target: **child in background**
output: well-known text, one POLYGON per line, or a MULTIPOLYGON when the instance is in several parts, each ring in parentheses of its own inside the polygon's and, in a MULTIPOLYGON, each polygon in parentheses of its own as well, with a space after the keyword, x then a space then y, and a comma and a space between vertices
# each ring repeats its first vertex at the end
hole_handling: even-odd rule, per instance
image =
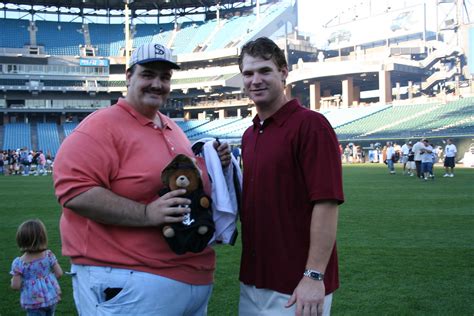
POLYGON ((58 279, 62 276, 63 272, 53 252, 47 249, 48 242, 46 229, 44 225, 41 221, 36 219, 26 221, 20 225, 17 231, 16 238, 17 243, 23 255, 14 259, 10 273, 12 275, 11 284, 12 289, 21 291, 20 300, 21 305, 26 311, 28 315, 39 315, 50 316, 54 315, 56 305, 60 300, 61 291, 59 286, 58 279))

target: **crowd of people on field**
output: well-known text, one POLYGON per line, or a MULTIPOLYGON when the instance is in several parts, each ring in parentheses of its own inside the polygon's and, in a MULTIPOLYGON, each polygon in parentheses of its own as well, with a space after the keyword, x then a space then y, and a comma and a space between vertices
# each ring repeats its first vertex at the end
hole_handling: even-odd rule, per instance
POLYGON ((443 177, 454 177, 453 169, 455 166, 455 159, 457 150, 451 139, 446 140, 444 149, 440 146, 434 144, 424 137, 417 142, 407 141, 401 146, 395 142, 389 141, 383 146, 379 143, 371 144, 368 148, 367 154, 361 146, 353 143, 346 144, 344 150, 340 144, 341 160, 345 163, 363 163, 367 162, 374 163, 385 163, 391 175, 396 174, 395 167, 396 162, 402 164, 403 168, 403 175, 416 176, 423 180, 434 179, 433 167, 436 163, 443 162, 445 169, 445 173, 443 177))
POLYGON ((41 175, 45 176, 52 173, 53 158, 50 153, 44 154, 42 150, 34 151, 36 150, 29 150, 25 147, 20 149, 10 149, 0 152, 0 175, 16 175, 27 176, 32 175, 36 176, 41 175))

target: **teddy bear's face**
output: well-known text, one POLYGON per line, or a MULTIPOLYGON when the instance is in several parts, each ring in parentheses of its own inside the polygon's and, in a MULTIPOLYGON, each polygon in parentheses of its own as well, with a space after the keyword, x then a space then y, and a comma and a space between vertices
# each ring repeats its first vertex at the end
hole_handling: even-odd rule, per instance
POLYGON ((171 190, 182 189, 186 189, 187 193, 195 191, 199 188, 199 180, 198 175, 195 170, 187 170, 189 169, 180 170, 178 169, 171 173, 169 179, 169 185, 171 190))
POLYGON ((176 186, 179 188, 185 188, 189 186, 190 182, 190 181, 186 175, 182 175, 177 177, 175 183, 176 181, 176 186))

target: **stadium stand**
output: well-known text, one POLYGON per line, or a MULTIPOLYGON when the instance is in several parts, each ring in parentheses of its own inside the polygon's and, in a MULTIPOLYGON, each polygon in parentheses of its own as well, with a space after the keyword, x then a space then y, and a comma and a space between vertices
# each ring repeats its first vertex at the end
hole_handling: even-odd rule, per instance
POLYGON ((201 27, 205 29, 206 31, 214 25, 212 22, 202 23, 186 22, 181 24, 180 28, 177 32, 174 42, 171 46, 174 54, 192 53, 195 47, 200 43, 201 37, 204 32, 198 32, 201 27))
POLYGON ((468 118, 473 116, 474 102, 474 98, 467 98, 445 104, 437 103, 391 106, 367 116, 350 122, 335 129, 340 140, 383 139, 419 137, 430 135, 431 136, 444 136, 449 128, 455 127, 459 124, 461 130, 453 131, 447 134, 456 134, 461 131, 465 134, 471 134, 474 130, 474 125, 473 120, 468 118))
POLYGON ((3 150, 25 148, 32 149, 31 134, 30 125, 25 123, 11 123, 6 125, 5 126, 4 133, 3 150))
POLYGON ((212 39, 206 50, 212 50, 225 48, 231 42, 235 39, 240 37, 243 31, 245 33, 250 29, 252 24, 256 21, 256 14, 249 14, 251 15, 239 17, 235 16, 225 21, 218 31, 212 39))
POLYGON ((228 126, 229 127, 221 131, 220 132, 220 137, 224 139, 230 139, 237 140, 237 142, 240 142, 240 140, 244 132, 248 127, 252 125, 252 119, 254 118, 248 117, 247 117, 233 124, 228 126))
POLYGON ((45 153, 49 153, 53 156, 55 156, 58 149, 59 149, 60 143, 58 128, 55 123, 37 123, 38 141, 38 149, 43 151, 45 153))
POLYGON ((187 134, 190 139, 196 139, 210 137, 220 137, 220 130, 224 127, 232 124, 242 119, 240 118, 224 118, 226 119, 221 119, 209 121, 207 124, 200 125, 200 126, 194 129, 187 134))
POLYGON ((137 47, 142 44, 148 42, 156 42, 167 46, 169 40, 171 37, 174 27, 174 23, 163 23, 158 25, 154 24, 137 24, 134 26, 135 30, 135 35, 133 41, 133 46, 137 47))
POLYGON ((97 56, 102 56, 106 57, 111 56, 120 56, 120 49, 125 47, 124 32, 124 24, 105 24, 89 23, 89 29, 90 37, 92 46, 97 47, 97 56))
POLYGON ((66 137, 70 135, 75 128, 76 128, 78 124, 76 123, 72 123, 68 122, 63 124, 64 133, 66 137))
POLYGON ((338 127, 361 118, 365 117, 388 108, 389 106, 385 104, 379 104, 363 107, 359 107, 342 109, 326 110, 321 112, 330 122, 333 128, 338 127))
POLYGON ((30 42, 30 39, 28 30, 29 22, 25 20, 11 19, 0 19, 0 28, 2 31, 2 36, 0 36, 0 47, 17 48, 22 48, 30 42))
POLYGON ((38 46, 44 46, 45 53, 53 55, 62 55, 75 56, 80 54, 79 45, 85 45, 84 38, 82 31, 82 24, 73 22, 63 23, 44 21, 37 21, 35 22, 37 29, 36 38, 38 46))
MULTIPOLYGON (((315 47, 307 37, 298 33, 295 0, 262 1, 259 6, 252 1, 221 5, 221 15, 217 14, 214 5, 203 10, 206 19, 193 19, 193 2, 158 2, 168 7, 163 12, 150 3, 144 12, 133 11, 130 20, 131 47, 152 41, 171 46, 182 69, 173 73, 171 98, 162 110, 175 119, 191 140, 207 137, 215 137, 237 140, 251 123, 252 103, 245 95, 237 62, 239 50, 245 42, 264 35, 275 39, 288 53, 290 74, 287 80, 289 92, 313 110, 325 115, 335 129, 341 141, 381 140, 420 137, 474 137, 474 103, 472 83, 464 71, 468 59, 463 47, 439 40, 427 33, 424 38, 417 32, 403 36, 363 43, 360 50, 342 38, 334 42, 328 37, 328 45, 340 44, 339 48, 315 47), (387 84, 385 90, 393 93, 380 94, 383 78, 387 84), (314 97, 316 83, 319 83, 318 98, 314 97), (391 69, 384 73, 380 69, 391 69)), ((2 148, 47 149, 54 153, 62 139, 70 134, 79 121, 98 108, 110 106, 126 91, 125 69, 125 19, 118 14, 106 23, 85 12, 81 23, 76 22, 79 15, 69 23, 59 18, 60 11, 51 22, 21 7, 25 14, 21 19, 0 18, 0 60, 0 107, 2 111, 2 148), (39 51, 32 52, 30 46, 40 46, 39 51), (23 133, 20 140, 14 133, 23 133), (34 24, 27 20, 33 15, 34 24)), ((100 5, 99 1, 83 1, 84 7, 100 5)), ((135 1, 131 6, 148 4, 135 1)), ((73 8, 68 14, 75 15, 73 8)), ((390 12, 385 12, 389 21, 390 12)))
POLYGON ((176 122, 178 125, 185 133, 190 134, 194 129, 198 128, 198 127, 208 123, 210 121, 208 120, 190 120, 186 121, 178 121, 176 122))

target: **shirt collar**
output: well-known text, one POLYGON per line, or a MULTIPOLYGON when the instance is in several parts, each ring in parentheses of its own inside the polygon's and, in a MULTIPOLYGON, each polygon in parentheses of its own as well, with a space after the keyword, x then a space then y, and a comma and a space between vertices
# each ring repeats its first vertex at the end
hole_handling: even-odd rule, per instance
MULTIPOLYGON (((135 110, 124 98, 120 98, 116 104, 127 112, 133 117, 142 125, 144 126, 149 125, 154 125, 154 124, 153 120, 152 120, 135 110)), ((157 115, 160 119, 162 123, 162 128, 172 129, 170 122, 170 118, 157 111, 156 113, 157 115)))
MULTIPOLYGON (((294 99, 289 101, 285 104, 276 112, 271 116, 264 121, 264 125, 268 125, 270 121, 274 121, 278 126, 282 126, 289 118, 293 112, 294 112, 301 106, 298 100, 294 99)), ((255 127, 260 127, 260 119, 257 114, 253 119, 253 123, 255 127)))

